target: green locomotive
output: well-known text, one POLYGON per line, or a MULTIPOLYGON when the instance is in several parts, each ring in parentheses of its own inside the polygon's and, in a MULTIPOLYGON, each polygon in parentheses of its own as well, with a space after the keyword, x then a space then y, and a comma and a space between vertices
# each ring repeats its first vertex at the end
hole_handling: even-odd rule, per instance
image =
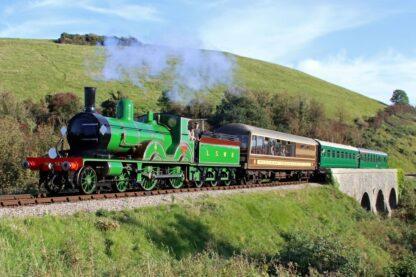
POLYGON ((70 149, 66 151, 53 149, 49 150, 49 157, 30 157, 23 163, 26 168, 40 171, 40 183, 51 193, 58 193, 66 189, 78 189, 85 194, 91 194, 98 190, 112 187, 115 191, 122 192, 130 188, 140 187, 145 190, 151 190, 160 184, 167 185, 173 188, 180 188, 186 183, 191 183, 198 187, 206 183, 215 186, 219 184, 230 185, 236 178, 236 172, 240 165, 240 149, 238 140, 232 137, 213 133, 202 135, 198 140, 192 139, 193 123, 190 119, 173 115, 149 113, 135 121, 133 115, 134 109, 132 101, 128 99, 123 99, 118 102, 115 118, 105 117, 95 111, 95 88, 85 87, 85 105, 84 112, 75 115, 69 122, 68 127, 63 129, 62 133, 67 139, 70 149))
POLYGON ((163 187, 180 188, 185 185, 200 187, 204 185, 215 186, 235 183, 254 182, 258 183, 288 179, 305 180, 324 173, 331 168, 387 168, 387 153, 328 142, 260 128, 238 123, 224 125, 215 132, 204 132, 200 135, 196 134, 195 121, 190 119, 174 115, 150 112, 135 121, 133 102, 128 99, 123 99, 118 102, 116 109, 116 117, 105 117, 95 111, 95 88, 85 87, 85 110, 75 115, 68 123, 68 127, 61 130, 64 139, 68 140, 69 150, 51 148, 47 157, 29 157, 22 165, 26 168, 39 171, 40 185, 46 188, 49 193, 54 194, 69 190, 79 190, 85 194, 108 190, 123 192, 129 189, 142 189, 147 191, 163 187))

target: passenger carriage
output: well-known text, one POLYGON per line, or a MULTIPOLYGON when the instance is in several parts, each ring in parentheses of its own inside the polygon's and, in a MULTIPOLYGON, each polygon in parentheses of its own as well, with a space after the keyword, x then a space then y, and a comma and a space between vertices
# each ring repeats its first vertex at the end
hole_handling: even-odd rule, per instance
POLYGON ((247 169, 248 179, 259 181, 267 179, 281 179, 291 177, 307 178, 312 175, 317 168, 317 157, 318 143, 313 139, 260 128, 244 124, 236 123, 231 123, 223 126, 215 131, 220 133, 231 134, 239 137, 241 142, 240 149, 242 168, 247 169))

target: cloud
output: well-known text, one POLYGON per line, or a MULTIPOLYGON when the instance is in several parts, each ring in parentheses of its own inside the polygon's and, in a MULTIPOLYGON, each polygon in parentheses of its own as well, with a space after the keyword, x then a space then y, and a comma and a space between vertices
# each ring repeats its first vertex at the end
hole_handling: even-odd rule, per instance
POLYGON ((331 56, 323 60, 309 59, 299 62, 296 68, 307 73, 355 91, 360 92, 369 97, 388 103, 394 89, 402 89, 406 91, 412 103, 416 103, 416 84, 415 80, 416 72, 416 57, 408 57, 394 51, 390 50, 370 57, 349 58, 344 50, 336 56, 331 56))
POLYGON ((327 34, 345 29, 357 27, 377 19, 382 15, 371 9, 359 5, 349 6, 345 4, 322 4, 317 1, 305 2, 292 1, 288 2, 263 0, 255 3, 241 4, 236 8, 229 9, 210 19, 200 28, 200 34, 205 46, 209 48, 220 49, 239 54, 275 62, 279 62, 303 47, 308 43, 327 34))
POLYGON ((85 25, 89 24, 93 22, 92 20, 80 19, 64 19, 52 17, 40 19, 33 20, 29 20, 19 24, 9 24, 4 28, 0 30, 0 37, 32 37, 44 33, 45 29, 52 28, 59 28, 63 26, 68 27, 66 26, 73 25, 80 25, 84 24, 85 25))
POLYGON ((103 14, 117 16, 127 20, 138 21, 146 20, 149 21, 162 21, 162 19, 159 15, 159 13, 155 7, 149 6, 133 4, 112 6, 108 7, 102 7, 94 5, 88 4, 80 4, 79 7, 93 12, 103 14))
POLYGON ((45 14, 49 13, 51 9, 64 11, 70 8, 85 10, 95 13, 119 17, 127 20, 136 21, 162 21, 162 18, 156 8, 150 5, 132 4, 125 4, 123 3, 115 4, 111 1, 77 0, 79 1, 53 0, 34 0, 30 1, 18 2, 4 8, 3 14, 8 17, 17 11, 27 11, 42 10, 45 14))

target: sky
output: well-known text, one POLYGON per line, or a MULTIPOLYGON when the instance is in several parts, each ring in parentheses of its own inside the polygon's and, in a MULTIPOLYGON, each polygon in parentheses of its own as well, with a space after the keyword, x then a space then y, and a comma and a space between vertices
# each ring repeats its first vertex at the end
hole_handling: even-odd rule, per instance
POLYGON ((358 92, 388 104, 392 93, 396 89, 402 89, 406 91, 412 103, 416 105, 416 1, 385 0, 347 1, 294 0, 290 1, 270 0, 243 1, 223 0, 199 1, 185 0, 171 1, 167 0, 151 1, 124 0, 120 1, 100 0, 0 0, 0 37, 37 38, 58 38, 62 32, 75 33, 94 33, 104 35, 133 36, 146 43, 164 44, 226 51, 240 55, 284 65, 358 92))

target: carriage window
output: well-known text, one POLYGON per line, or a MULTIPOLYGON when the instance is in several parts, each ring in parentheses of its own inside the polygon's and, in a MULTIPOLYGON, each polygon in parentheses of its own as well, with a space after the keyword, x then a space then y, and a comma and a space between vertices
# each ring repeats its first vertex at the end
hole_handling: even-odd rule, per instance
POLYGON ((257 137, 257 142, 258 154, 265 154, 265 138, 260 136, 257 137))
POLYGON ((275 156, 279 156, 281 152, 282 144, 281 146, 281 141, 279 140, 274 140, 274 154, 275 156))
POLYGON ((276 139, 270 139, 269 142, 269 154, 274 156, 275 154, 276 156, 276 139))
POLYGON ((287 156, 293 157, 295 156, 296 148, 296 144, 294 143, 290 143, 290 141, 287 148, 288 152, 287 150, 287 156))
POLYGON ((256 136, 252 136, 251 143, 251 153, 254 154, 256 153, 257 147, 256 149, 257 145, 256 141, 256 136))

